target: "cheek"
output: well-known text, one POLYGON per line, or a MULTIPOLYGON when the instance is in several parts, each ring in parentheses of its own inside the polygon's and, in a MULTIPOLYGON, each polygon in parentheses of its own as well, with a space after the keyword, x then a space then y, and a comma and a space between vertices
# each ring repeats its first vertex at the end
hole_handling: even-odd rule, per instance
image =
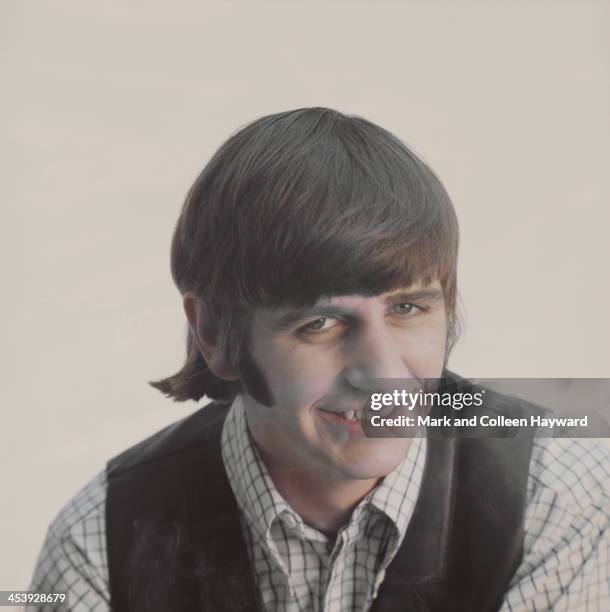
POLYGON ((402 339, 403 350, 402 355, 403 361, 411 372, 419 378, 438 378, 442 374, 446 349, 446 327, 444 323, 444 318, 439 318, 436 325, 427 326, 412 330, 402 339))
POLYGON ((304 346, 285 351, 268 351, 264 357, 263 371, 270 386, 277 406, 281 406, 283 414, 289 413, 293 415, 305 411, 315 402, 328 393, 341 369, 337 355, 311 346, 304 346))

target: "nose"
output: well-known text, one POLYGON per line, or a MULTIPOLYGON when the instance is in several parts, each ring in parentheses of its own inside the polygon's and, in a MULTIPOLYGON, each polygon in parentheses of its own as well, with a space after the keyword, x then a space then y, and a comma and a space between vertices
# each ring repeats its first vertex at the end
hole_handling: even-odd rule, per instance
POLYGON ((382 326, 359 331, 347 348, 347 364, 344 371, 344 377, 351 386, 364 391, 375 391, 386 386, 389 380, 415 378, 404 357, 405 348, 398 343, 397 339, 390 334, 382 326))

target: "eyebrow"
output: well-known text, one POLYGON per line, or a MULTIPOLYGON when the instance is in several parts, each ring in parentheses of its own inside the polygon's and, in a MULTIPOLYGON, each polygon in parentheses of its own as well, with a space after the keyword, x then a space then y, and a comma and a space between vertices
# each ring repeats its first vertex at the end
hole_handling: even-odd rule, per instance
MULTIPOLYGON (((332 316, 345 316, 349 313, 345 307, 328 304, 321 304, 308 307, 292 308, 288 310, 281 308, 276 311, 280 314, 267 323, 267 326, 274 331, 285 331, 306 318, 332 316)), ((386 305, 399 302, 419 302, 434 303, 442 300, 444 296, 443 291, 440 289, 425 288, 420 290, 403 290, 384 296, 383 303, 386 305)))
POLYGON ((430 303, 441 301, 444 297, 442 289, 436 288, 422 288, 422 289, 410 291, 411 290, 401 290, 383 297, 383 302, 387 305, 391 303, 396 303, 397 300, 405 302, 419 302, 424 301, 430 303))

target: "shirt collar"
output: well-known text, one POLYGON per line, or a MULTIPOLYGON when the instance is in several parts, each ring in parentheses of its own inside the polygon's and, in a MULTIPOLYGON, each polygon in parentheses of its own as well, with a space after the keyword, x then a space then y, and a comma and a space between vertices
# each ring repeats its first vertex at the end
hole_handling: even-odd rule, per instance
POLYGON ((416 437, 412 441, 403 460, 391 473, 387 475, 379 486, 371 492, 369 501, 370 505, 386 515, 396 527, 400 542, 404 536, 409 522, 416 504, 422 479, 426 446, 424 437, 416 437))

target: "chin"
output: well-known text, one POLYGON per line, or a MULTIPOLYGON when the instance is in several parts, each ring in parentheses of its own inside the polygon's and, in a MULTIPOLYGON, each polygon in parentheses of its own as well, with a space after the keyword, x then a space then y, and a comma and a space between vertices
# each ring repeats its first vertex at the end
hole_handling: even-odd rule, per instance
MULTIPOLYGON (((383 478, 397 468, 405 456, 405 449, 393 449, 391 453, 389 448, 378 452, 373 451, 370 456, 362 457, 344 464, 342 471, 346 477, 353 479, 362 479, 383 478)), ((385 442, 389 441, 386 438, 385 442)))

